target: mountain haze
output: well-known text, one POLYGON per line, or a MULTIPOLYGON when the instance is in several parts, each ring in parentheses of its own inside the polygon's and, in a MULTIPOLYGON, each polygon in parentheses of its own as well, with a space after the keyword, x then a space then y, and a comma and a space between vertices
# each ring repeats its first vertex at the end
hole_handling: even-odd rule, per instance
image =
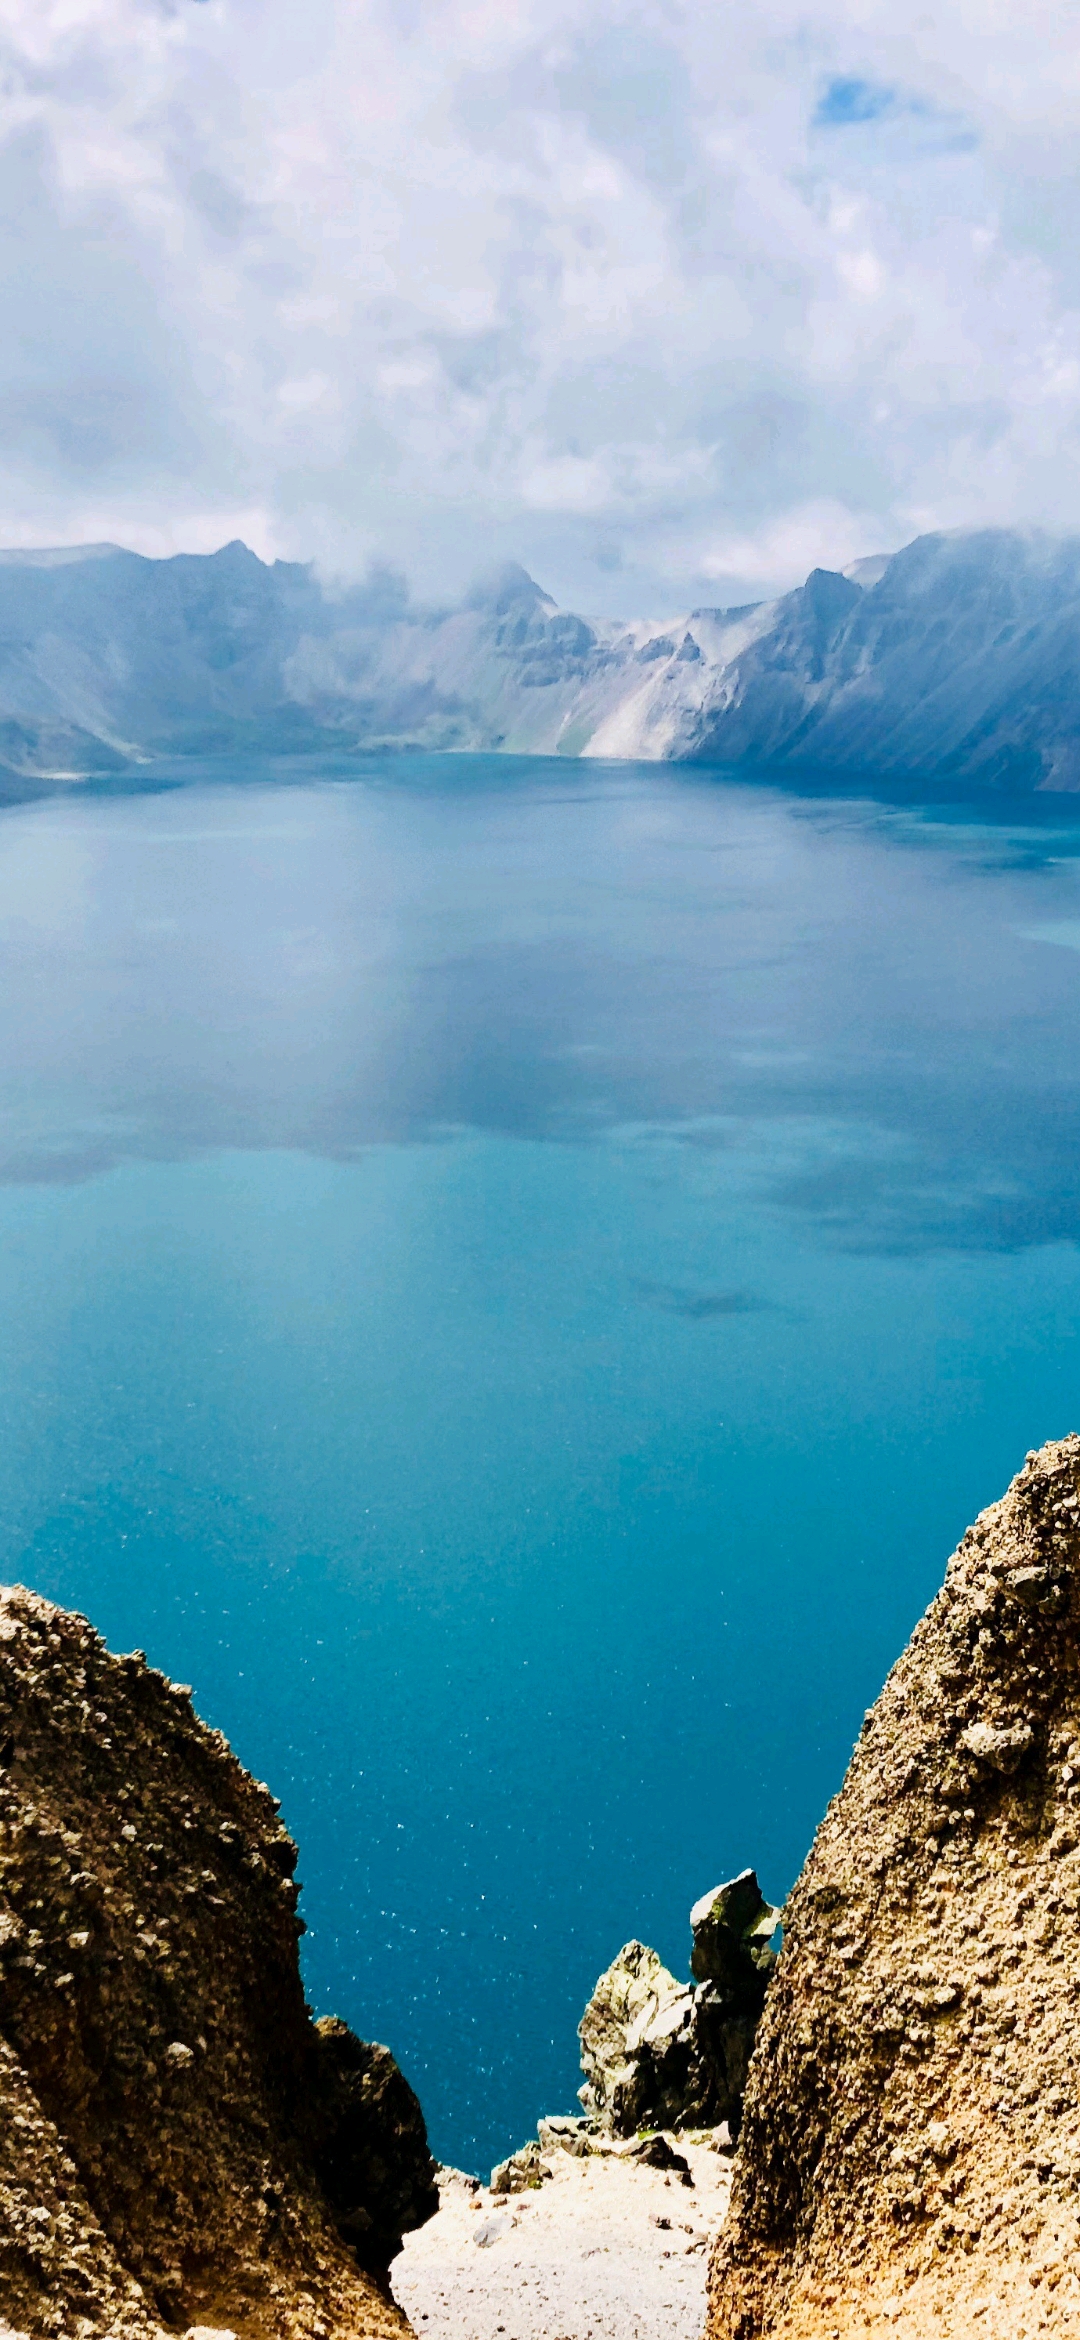
POLYGON ((1001 530, 926 535, 893 556, 860 561, 844 573, 815 569, 801 587, 777 599, 734 609, 696 609, 665 622, 590 620, 561 610, 524 571, 511 565, 479 584, 457 608, 421 609, 390 572, 335 594, 303 564, 265 564, 238 541, 211 555, 152 560, 110 545, 0 554, 0 764, 9 794, 28 782, 131 770, 158 758, 246 749, 272 752, 430 748, 751 765, 1012 792, 1080 789, 1080 540, 1001 530))

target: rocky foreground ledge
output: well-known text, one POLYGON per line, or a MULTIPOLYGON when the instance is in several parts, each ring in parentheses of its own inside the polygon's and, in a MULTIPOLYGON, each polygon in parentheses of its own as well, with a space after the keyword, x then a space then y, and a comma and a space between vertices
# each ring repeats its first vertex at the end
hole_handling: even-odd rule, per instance
POLYGON ((705 2340, 1022 2340, 1080 2334, 1080 1437, 1033 1452, 1003 1499, 981 1515, 950 1561, 943 1586, 866 1720, 844 1786, 827 1813, 784 1917, 784 1950, 769 1985, 750 2065, 726 2216, 726 2161, 681 2129, 621 2144, 595 2132, 595 2114, 620 2107, 627 2117, 701 2080, 692 1997, 640 1944, 629 1944, 601 1982, 582 2027, 584 2047, 602 2044, 604 2071, 586 2076, 586 2159, 566 2150, 581 2123, 550 2123, 493 2178, 511 2191, 449 2201, 402 2256, 400 2281, 417 2329, 445 2340, 696 2340, 694 2270, 710 2258, 705 2340), (664 2192, 665 2210, 645 2206, 644 2186, 664 2192), (531 2156, 552 2164, 552 2183, 539 2181, 531 2156), (674 2163, 689 2163, 694 2192, 674 2163))
POLYGON ((728 2220, 711 2267, 709 2340, 845 2340, 889 2331, 903 2340, 1026 2340, 1037 2334, 1080 2334, 1080 1437, 1033 1452, 1003 1499, 979 1516, 949 1563, 944 1583, 866 1720, 845 1783, 827 1813, 785 1915, 785 1942, 753 2056, 728 2220))
POLYGON ((315 2026, 304 2004, 297 1959, 296 1853, 271 1796, 195 1716, 188 1694, 134 1656, 113 1657, 85 1620, 17 1588, 0 1592, 0 2331, 46 2340, 163 2340, 191 2330, 244 2340, 397 2340, 409 2327, 388 2294, 387 2269, 404 2233, 438 2208, 421 2110, 386 2049, 365 2045, 337 2020, 315 2026))
POLYGON ((629 1943, 600 1981, 582 2023, 584 2114, 550 2121, 482 2187, 430 2163, 420 2109, 389 2054, 305 2010, 297 1967, 295 1853, 271 1798, 143 1657, 113 1658, 87 1624, 18 1589, 0 1594, 0 2340, 398 2340, 410 2330, 387 2278, 428 2340, 698 2340, 704 2310, 708 2340, 1055 2340, 1080 2333, 1080 1437, 1045 1446, 969 1532, 872 1712, 784 1915, 784 1951, 773 1960, 775 1917, 748 1871, 694 1910, 692 1980, 681 1984, 643 1944, 629 1943))

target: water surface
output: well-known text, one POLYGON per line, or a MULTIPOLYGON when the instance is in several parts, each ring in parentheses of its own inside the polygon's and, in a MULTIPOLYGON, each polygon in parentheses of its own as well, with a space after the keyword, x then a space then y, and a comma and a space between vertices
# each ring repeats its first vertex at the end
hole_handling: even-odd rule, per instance
POLYGON ((574 2095, 576 2017, 601 1965, 635 1933, 685 1972, 690 1901, 751 1860, 776 1899, 792 1881, 860 1722, 970 1515, 999 1491, 1030 1445, 1080 1424, 1080 827, 1047 805, 995 817, 819 800, 666 768, 583 769, 526 760, 406 758, 298 773, 238 766, 142 797, 71 795, 0 814, 0 1569, 88 1611, 116 1647, 145 1646, 272 1785, 301 1844, 309 1996, 394 2047, 424 2098, 437 2153, 481 2168, 574 2095))

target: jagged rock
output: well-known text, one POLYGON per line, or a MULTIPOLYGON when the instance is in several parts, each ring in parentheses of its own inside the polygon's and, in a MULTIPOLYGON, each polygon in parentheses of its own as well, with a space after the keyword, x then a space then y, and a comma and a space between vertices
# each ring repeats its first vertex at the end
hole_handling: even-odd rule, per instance
MULTIPOLYGON (((678 1983, 653 1951, 637 1941, 628 1942, 599 1980, 579 2026, 582 2068, 587 2078, 578 2094, 587 2114, 604 2133, 630 2137, 640 2129, 683 2126, 689 2106, 698 2106, 703 2086, 693 2032, 694 1994, 692 1987, 678 1983)), ((708 2110, 690 2116, 706 2126, 708 2110)))
POLYGON ((777 1956, 770 1946, 782 1913, 762 1896, 755 1872, 750 1868, 704 1897, 693 1907, 690 1919, 694 1943, 690 1966, 698 1984, 695 1996, 693 2027, 698 2069, 709 2077, 710 2088, 698 2092, 713 2122, 728 2121, 733 2134, 738 2133, 751 2053, 777 1956))
POLYGON ((494 2167, 491 2173, 490 2189, 493 2194, 511 2194, 535 2189, 553 2175, 542 2159, 538 2143, 531 2142, 494 2167))
POLYGON ((187 1693, 148 1667, 143 1656, 113 1657, 86 1622, 17 1587, 0 1592, 0 2319, 37 2340, 159 2340, 191 2328, 242 2334, 245 2340, 385 2340, 408 2331, 402 2316, 359 2265, 346 2237, 358 2233, 369 2263, 382 2267, 395 2230, 428 2214, 436 2200, 420 2111, 385 2050, 366 2048, 339 2025, 319 2035, 305 2008, 297 1963, 296 1854, 268 1790, 245 1773, 220 1735, 199 1723, 187 1693))
POLYGON ((765 1901, 754 1870, 748 1869, 698 1900, 690 1914, 693 1945, 690 1968, 696 1980, 717 1985, 735 2012, 743 2010, 760 2015, 767 1984, 777 1961, 771 1943, 783 1913, 765 1901))
POLYGON ((757 2037, 735 2170, 731 2212, 710 2275, 709 2340, 818 2340, 888 2328, 902 2340, 1011 2340, 1080 2329, 1080 2110, 1077 2099, 1077 2002, 1080 1979, 1080 1438, 1070 1437, 1031 1456, 1003 1499, 981 1515, 950 1561, 944 1583, 866 1720, 841 1792, 829 1808, 785 1915, 785 1946, 757 2037))
POLYGON ((691 1912, 695 1984, 683 1985, 665 1969, 656 1953, 638 1942, 628 1943, 598 1982, 579 2027, 585 2084, 578 2093, 588 2116, 605 2133, 626 2137, 642 2129, 713 2127, 726 2120, 737 2130, 750 2053, 775 1959, 770 1943, 781 1914, 764 1900, 753 1869, 704 1895, 691 1912))

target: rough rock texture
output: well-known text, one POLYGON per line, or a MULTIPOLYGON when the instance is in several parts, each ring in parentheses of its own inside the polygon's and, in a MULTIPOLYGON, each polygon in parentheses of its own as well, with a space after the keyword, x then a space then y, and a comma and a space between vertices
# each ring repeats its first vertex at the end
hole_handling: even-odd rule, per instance
POLYGON ((384 2270, 392 2233, 436 2207, 419 2109, 384 2050, 366 2048, 336 2025, 320 2037, 305 2010, 297 1963, 295 1852, 268 1791, 244 1772, 221 1736, 198 1722, 186 1693, 134 1656, 112 1657, 87 1623, 18 1588, 0 1593, 0 2322, 31 2336, 160 2340, 164 2332, 206 2327, 247 2340, 388 2340, 408 2327, 343 2239, 355 2235, 370 2264, 384 2270))
MULTIPOLYGON (((627 2140, 600 2131, 593 2123, 552 2115, 538 2123, 538 2135, 491 2170, 490 2192, 495 2198, 535 2192, 551 2178, 560 2155, 564 2153, 575 2159, 619 2159, 623 2164, 652 2168, 675 2174, 683 2184, 693 2184, 689 2163, 670 2141, 671 2132, 648 2130, 627 2140)), ((681 2130, 676 2134, 685 2141, 689 2133, 697 2144, 706 2141, 712 2150, 729 2153, 733 2147, 727 2123, 716 2129, 681 2130)))
POLYGON ((764 2003, 765 1989, 777 1962, 771 1943, 781 1919, 781 1911, 764 1901, 755 1872, 750 1868, 700 1898, 689 1914, 693 1940, 690 1969, 697 1982, 713 1984, 735 2010, 742 2007, 758 2016, 764 2003))
POLYGON ((710 2079, 709 2116, 713 2122, 728 2120, 733 2135, 738 2133, 750 2059, 777 1956, 770 1945, 782 1913, 764 1900, 754 1870, 748 1870, 701 1898, 690 1913, 693 1942, 691 1969, 696 1981, 693 2028, 698 2068, 710 2079))
POLYGON ((997 2340, 1080 2329, 1080 2120, 1076 2057, 1080 1937, 1080 1437, 1032 1453, 1003 1500, 981 1515, 950 1561, 945 1582, 866 1720, 843 1789, 828 1810, 785 1916, 785 1946, 757 2040, 733 2185, 732 2211, 711 2267, 709 2340, 860 2334, 888 2327, 903 2340, 976 2334, 997 2340))
POLYGON ((684 2111, 699 2092, 704 2078, 698 2071, 693 2036, 694 1992, 666 1970, 656 1952, 637 1941, 628 1942, 598 1981, 579 2025, 582 2067, 586 2077, 578 2095, 588 2115, 602 2132, 628 2137, 644 2126, 662 2128, 682 2125, 684 2111))
POLYGON ((691 1912, 693 1984, 680 1984, 652 1950, 636 1941, 626 1944, 598 1982, 579 2027, 585 2084, 578 2093, 588 2116, 603 2133, 629 2137, 640 2128, 710 2127, 727 2119, 737 2129, 751 2050, 775 1957, 769 1945, 780 1914, 763 1900, 755 1873, 751 1869, 703 1897, 691 1912))
POLYGON ((531 2141, 492 2168, 490 2190, 493 2195, 502 2196, 534 2191, 552 2174, 542 2157, 539 2142, 531 2141))

